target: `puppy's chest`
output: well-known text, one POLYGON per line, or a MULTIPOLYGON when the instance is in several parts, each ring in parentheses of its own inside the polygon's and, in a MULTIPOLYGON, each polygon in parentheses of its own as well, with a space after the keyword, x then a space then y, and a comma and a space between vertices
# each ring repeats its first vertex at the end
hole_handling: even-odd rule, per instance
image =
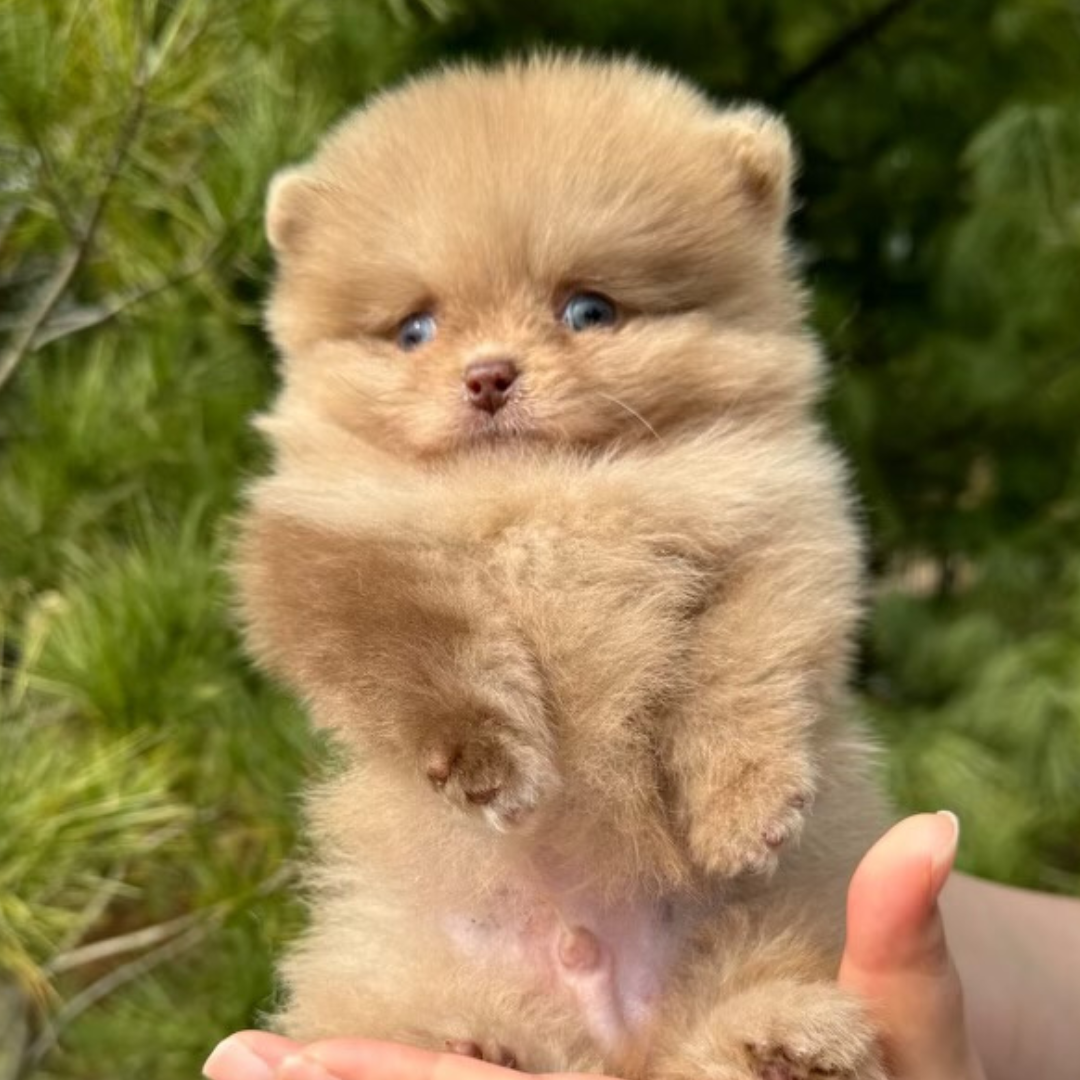
POLYGON ((587 606, 595 616, 616 615, 676 619, 690 618, 705 605, 717 586, 720 569, 695 555, 693 542, 686 538, 661 535, 628 519, 599 525, 534 521, 512 524, 482 540, 477 555, 500 594, 511 600, 522 600, 539 611, 587 606))
POLYGON ((513 524, 488 539, 475 553, 474 565, 485 578, 490 610, 502 626, 526 640, 573 732, 604 717, 613 722, 616 713, 652 712, 660 698, 670 702, 686 688, 696 654, 700 614, 718 599, 719 575, 716 569, 687 553, 692 547, 680 537, 658 536, 628 519, 617 528, 535 521, 513 524))

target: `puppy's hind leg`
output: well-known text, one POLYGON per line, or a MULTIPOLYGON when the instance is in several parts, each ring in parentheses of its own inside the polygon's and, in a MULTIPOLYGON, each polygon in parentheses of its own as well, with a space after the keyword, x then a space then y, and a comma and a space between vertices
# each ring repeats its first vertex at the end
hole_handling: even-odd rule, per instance
POLYGON ((763 983, 718 1003, 677 1046, 654 1062, 649 1074, 657 1080, 828 1080, 887 1080, 873 1030, 863 1008, 856 1000, 831 983, 805 983, 783 979, 763 983))

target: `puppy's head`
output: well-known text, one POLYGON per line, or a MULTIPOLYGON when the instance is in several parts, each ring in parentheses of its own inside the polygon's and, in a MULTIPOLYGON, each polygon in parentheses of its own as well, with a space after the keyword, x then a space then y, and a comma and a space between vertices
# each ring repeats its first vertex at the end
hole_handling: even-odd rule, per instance
POLYGON ((312 162, 275 178, 269 198, 266 230, 280 266, 268 324, 286 360, 287 402, 302 399, 307 413, 406 458, 431 459, 494 443, 616 447, 739 414, 755 418, 803 409, 815 390, 816 353, 802 333, 799 294, 790 277, 784 236, 792 168, 791 142, 782 123, 757 107, 720 110, 678 79, 631 63, 547 57, 490 68, 463 67, 430 75, 379 97, 332 132, 312 162))

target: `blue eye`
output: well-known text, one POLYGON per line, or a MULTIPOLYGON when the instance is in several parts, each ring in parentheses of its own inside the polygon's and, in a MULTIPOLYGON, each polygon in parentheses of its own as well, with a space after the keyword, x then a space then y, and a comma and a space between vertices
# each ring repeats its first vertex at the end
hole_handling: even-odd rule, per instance
POLYGON ((410 316, 403 321, 399 328, 396 339, 399 347, 404 351, 412 351, 429 342, 436 336, 436 322, 434 316, 429 313, 418 313, 410 316))
POLYGON ((567 301, 562 310, 561 319, 571 330, 577 332, 595 328, 613 326, 617 320, 617 313, 614 303, 601 294, 592 292, 583 292, 572 295, 567 301))

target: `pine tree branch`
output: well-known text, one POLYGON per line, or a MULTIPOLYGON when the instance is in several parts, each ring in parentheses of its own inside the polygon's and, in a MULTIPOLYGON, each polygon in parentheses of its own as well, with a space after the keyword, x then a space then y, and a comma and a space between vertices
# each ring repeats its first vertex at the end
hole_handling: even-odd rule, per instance
POLYGON ((29 1077, 39 1064, 57 1045, 64 1029, 101 1000, 123 986, 145 975, 162 964, 173 959, 202 942, 220 924, 220 918, 201 921, 186 932, 170 939, 164 944, 132 961, 114 969, 88 986, 78 994, 71 998, 47 1025, 25 1052, 18 1076, 19 1080, 29 1077))
POLYGON ((79 308, 56 317, 40 328, 27 350, 32 352, 56 341, 105 324, 137 304, 151 298, 196 275, 208 266, 221 245, 219 240, 208 251, 184 264, 176 273, 165 276, 149 285, 115 297, 95 306, 79 308))
POLYGON ((80 1016, 110 994, 197 946, 225 922, 230 915, 251 899, 271 895, 295 877, 296 867, 286 862, 249 893, 215 904, 208 908, 130 934, 122 935, 69 952, 66 961, 55 971, 68 970, 76 966, 152 945, 157 946, 133 960, 111 970, 68 1000, 25 1051, 13 1080, 27 1080, 42 1061, 58 1044, 64 1030, 80 1016))
MULTIPOLYGON (((44 966, 43 971, 47 976, 58 973, 73 965, 63 965, 63 957, 71 952, 77 952, 80 942, 104 914, 119 892, 126 887, 128 866, 126 862, 118 865, 110 876, 104 879, 102 886, 90 899, 67 934, 53 959, 44 966)), ((184 830, 174 825, 168 825, 153 832, 147 838, 142 850, 144 856, 154 852, 180 835, 184 830)), ((35 713, 35 723, 42 723, 41 712, 35 713)))
POLYGON ((854 52, 874 39, 894 20, 916 4, 919 0, 888 0, 882 6, 861 21, 849 27, 824 46, 810 60, 787 77, 782 83, 774 99, 778 104, 782 104, 826 72, 842 63, 854 52))
POLYGON ((57 975, 84 965, 110 959, 116 956, 153 947, 179 935, 191 927, 212 920, 218 913, 217 909, 212 909, 209 916, 205 910, 189 913, 161 923, 71 949, 56 956, 43 969, 49 976, 57 975))
MULTIPOLYGON (((65 934, 61 949, 61 953, 74 949, 88 931, 104 914, 115 897, 124 887, 126 883, 127 864, 123 863, 104 882, 101 888, 96 891, 80 913, 73 927, 65 934)), ((51 972, 52 962, 43 968, 43 972, 46 976, 51 972)))
MULTIPOLYGON (((45 966, 44 971, 50 976, 61 974, 77 967, 158 945, 201 923, 216 921, 232 912, 244 900, 230 899, 204 909, 182 915, 170 920, 134 931, 73 948, 56 956, 45 966)), ((271 894, 289 882, 296 873, 293 864, 285 864, 257 886, 252 895, 259 897, 271 894)))
POLYGON ((120 125, 100 187, 78 232, 78 238, 62 257, 59 264, 43 286, 22 325, 14 334, 14 338, 0 355, 0 393, 32 348, 34 340, 67 290, 73 278, 88 256, 115 184, 144 118, 147 96, 148 81, 145 72, 145 41, 137 65, 128 109, 120 125))

